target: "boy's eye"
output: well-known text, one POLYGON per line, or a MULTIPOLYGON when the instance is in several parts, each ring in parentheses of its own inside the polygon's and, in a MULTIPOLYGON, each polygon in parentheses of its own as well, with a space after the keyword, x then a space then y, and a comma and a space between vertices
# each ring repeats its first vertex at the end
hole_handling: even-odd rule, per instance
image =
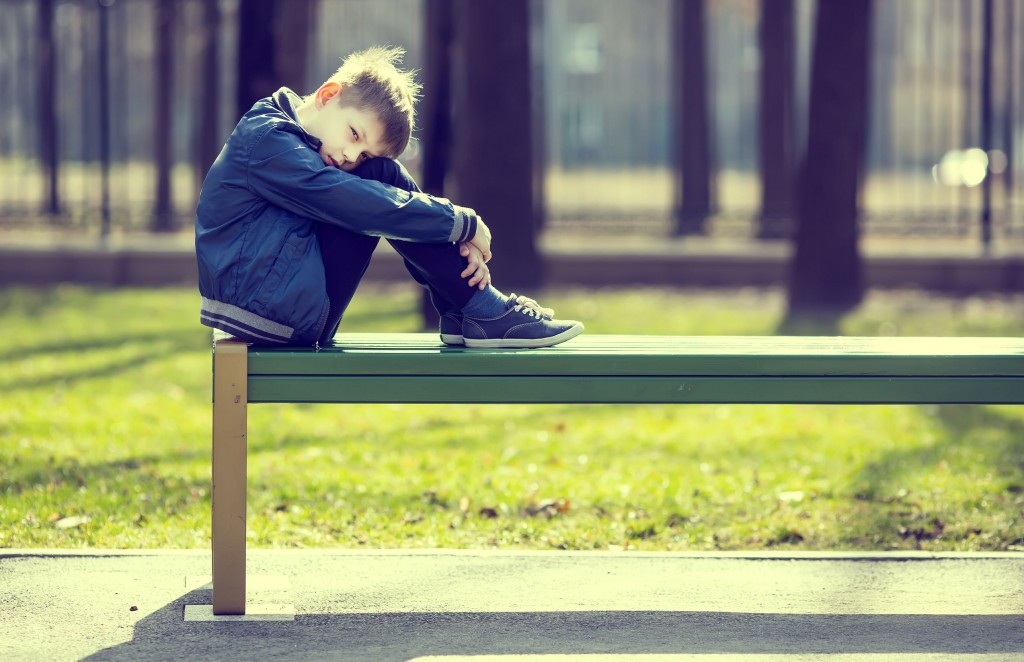
POLYGON ((351 128, 352 137, 358 140, 358 135, 355 129, 353 128, 351 128))

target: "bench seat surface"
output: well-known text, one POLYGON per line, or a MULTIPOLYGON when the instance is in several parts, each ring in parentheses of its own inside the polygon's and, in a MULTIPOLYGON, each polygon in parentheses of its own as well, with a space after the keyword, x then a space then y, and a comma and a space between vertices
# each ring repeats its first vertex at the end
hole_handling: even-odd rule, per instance
POLYGON ((249 402, 591 402, 652 403, 673 402, 940 403, 951 402, 1024 403, 1024 339, 1008 338, 733 337, 588 335, 552 348, 537 350, 490 350, 443 346, 435 334, 339 334, 332 345, 315 349, 249 347, 249 402))

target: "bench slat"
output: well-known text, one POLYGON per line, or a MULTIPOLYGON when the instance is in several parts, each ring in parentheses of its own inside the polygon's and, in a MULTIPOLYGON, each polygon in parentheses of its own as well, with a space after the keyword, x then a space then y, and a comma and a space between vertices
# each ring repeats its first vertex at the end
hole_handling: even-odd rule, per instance
POLYGON ((913 377, 936 376, 1024 376, 1024 340, 1015 338, 875 338, 853 337, 768 337, 584 336, 556 347, 539 350, 493 350, 443 347, 435 334, 341 334, 333 345, 315 351, 311 349, 250 347, 249 368, 250 375, 448 375, 453 376, 496 375, 581 376, 848 376, 913 377))
POLYGON ((667 403, 848 404, 955 404, 1024 404, 1024 377, 973 378, 969 377, 722 377, 547 377, 417 376, 392 376, 339 378, 323 376, 249 376, 249 403, 667 403))

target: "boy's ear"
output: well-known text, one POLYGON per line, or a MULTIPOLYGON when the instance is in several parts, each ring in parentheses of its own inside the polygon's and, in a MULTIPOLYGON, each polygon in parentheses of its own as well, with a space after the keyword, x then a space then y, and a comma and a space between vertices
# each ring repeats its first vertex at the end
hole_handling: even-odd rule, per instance
POLYGON ((325 106, 327 102, 336 96, 340 95, 344 90, 345 86, 336 82, 328 82, 323 84, 317 91, 315 97, 315 105, 318 110, 325 106))

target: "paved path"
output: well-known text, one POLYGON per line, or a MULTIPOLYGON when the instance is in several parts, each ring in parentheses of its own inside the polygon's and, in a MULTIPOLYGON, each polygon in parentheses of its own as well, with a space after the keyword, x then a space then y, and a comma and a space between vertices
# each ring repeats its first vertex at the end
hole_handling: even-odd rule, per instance
POLYGON ((208 552, 185 551, 88 553, 0 550, 0 660, 161 660, 172 659, 416 660, 420 662, 565 662, 636 662, 732 659, 749 662, 784 660, 1024 660, 1024 555, 800 555, 796 556, 593 553, 250 551, 250 603, 293 606, 294 621, 198 622, 185 619, 186 606, 210 604, 208 552))

